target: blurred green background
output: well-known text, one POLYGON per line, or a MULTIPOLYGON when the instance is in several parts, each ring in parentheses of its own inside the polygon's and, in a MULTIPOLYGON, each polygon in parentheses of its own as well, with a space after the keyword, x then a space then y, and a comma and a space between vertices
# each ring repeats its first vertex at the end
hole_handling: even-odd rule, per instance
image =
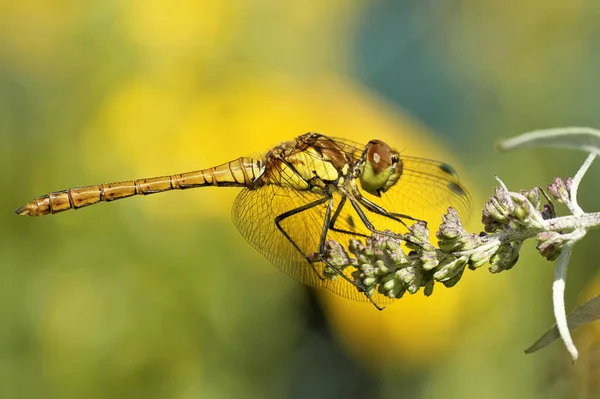
MULTIPOLYGON (((571 368, 560 343, 529 357, 522 351, 553 323, 551 299, 552 264, 538 258, 530 242, 514 270, 498 275, 468 271, 455 289, 437 287, 430 299, 419 294, 399 301, 384 311, 305 288, 277 270, 243 241, 228 217, 237 189, 203 189, 132 199, 44 218, 18 218, 11 211, 38 195, 68 187, 196 170, 245 155, 252 156, 309 130, 362 141, 380 137, 408 154, 446 160, 454 165, 469 184, 476 200, 470 230, 480 231, 479 212, 498 175, 513 189, 549 184, 552 177, 573 175, 586 154, 553 150, 531 150, 499 155, 492 146, 498 139, 538 128, 571 125, 600 126, 600 3, 593 1, 317 1, 295 2, 223 0, 56 2, 8 0, 0 3, 0 183, 0 389, 0 398, 366 398, 559 398, 587 392, 586 350, 577 369, 571 368)), ((570 269, 567 302, 570 308, 597 292, 592 235, 576 248, 570 269)), ((583 209, 595 210, 598 173, 593 167, 581 188, 583 209)))

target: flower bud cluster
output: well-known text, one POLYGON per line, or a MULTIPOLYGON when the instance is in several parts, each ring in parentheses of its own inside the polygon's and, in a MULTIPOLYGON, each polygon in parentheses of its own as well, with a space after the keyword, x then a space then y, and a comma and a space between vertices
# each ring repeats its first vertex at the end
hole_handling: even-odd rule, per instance
MULTIPOLYGON (((325 278, 339 278, 343 272, 362 291, 371 296, 376 292, 389 298, 400 298, 407 292, 413 294, 423 288, 425 295, 431 295, 436 280, 448 287, 454 286, 461 278, 466 268, 474 270, 486 264, 490 265, 489 270, 493 273, 511 269, 519 259, 519 252, 525 239, 536 236, 538 244, 537 248, 543 256, 550 260, 557 258, 565 241, 562 232, 546 231, 547 221, 556 217, 553 203, 544 190, 538 187, 511 193, 499 179, 500 184, 485 205, 482 214, 482 221, 485 231, 478 234, 470 234, 464 228, 456 211, 449 207, 436 234, 437 246, 431 243, 429 230, 425 221, 418 221, 408 227, 408 233, 397 235, 390 231, 379 232, 364 240, 351 239, 347 248, 335 241, 328 241, 324 250, 325 278)), ((555 179, 548 189, 551 196, 559 202, 568 204, 571 180, 555 179)))

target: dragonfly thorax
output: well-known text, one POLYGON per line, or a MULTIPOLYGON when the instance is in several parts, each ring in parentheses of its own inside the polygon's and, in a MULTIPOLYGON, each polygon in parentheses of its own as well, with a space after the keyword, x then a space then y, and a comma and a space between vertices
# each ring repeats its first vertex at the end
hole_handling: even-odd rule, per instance
POLYGON ((361 157, 360 163, 359 176, 360 185, 366 192, 379 197, 383 193, 390 189, 399 179, 402 173, 402 163, 400 159, 399 153, 391 149, 385 142, 378 140, 371 140, 367 145, 361 157))
POLYGON ((306 134, 301 136, 294 142, 286 142, 274 148, 265 155, 264 172, 258 181, 258 185, 267 184, 278 185, 301 191, 309 191, 321 194, 329 192, 337 185, 344 174, 348 172, 349 164, 345 154, 330 138, 317 134, 306 134))

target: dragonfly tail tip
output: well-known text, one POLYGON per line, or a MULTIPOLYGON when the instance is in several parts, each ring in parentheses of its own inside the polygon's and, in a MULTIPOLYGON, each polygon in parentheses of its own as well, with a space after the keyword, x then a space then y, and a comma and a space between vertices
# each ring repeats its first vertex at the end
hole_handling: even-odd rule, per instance
POLYGON ((14 213, 20 216, 26 216, 31 215, 31 208, 27 205, 20 207, 15 210, 14 209, 14 213))

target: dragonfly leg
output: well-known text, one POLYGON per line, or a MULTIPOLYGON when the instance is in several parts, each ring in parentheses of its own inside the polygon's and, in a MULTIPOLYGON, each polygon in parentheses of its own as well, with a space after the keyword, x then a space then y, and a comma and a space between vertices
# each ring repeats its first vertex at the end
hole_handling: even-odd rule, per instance
MULTIPOLYGON (((371 232, 395 238, 399 238, 404 241, 411 242, 410 240, 408 240, 401 235, 389 234, 375 229, 371 222, 370 222, 360 206, 358 202, 362 204, 369 210, 372 212, 391 219, 397 221, 402 224, 406 227, 409 227, 399 218, 405 216, 400 214, 390 213, 386 212, 384 209, 380 207, 363 197, 359 197, 358 200, 354 198, 350 198, 351 203, 355 209, 361 219, 365 225, 371 232), (375 208, 370 208, 372 204, 375 208)), ((420 219, 416 219, 409 216, 405 217, 415 221, 421 221, 420 219)))
POLYGON ((416 222, 421 221, 426 222, 424 221, 404 214, 396 213, 389 212, 380 206, 372 202, 363 196, 359 196, 358 201, 362 204, 369 210, 372 212, 391 219, 399 222, 406 226, 406 223, 400 219, 404 219, 416 222))
MULTIPOLYGON (((359 233, 337 228, 336 229, 335 224, 348 198, 346 194, 339 203, 335 212, 329 223, 329 229, 333 231, 354 236, 358 236, 368 238, 366 234, 359 233)), ((364 293, 371 303, 379 310, 383 310, 385 308, 380 306, 373 300, 371 295, 367 291, 367 290, 355 283, 351 281, 351 283, 364 293)), ((321 250, 321 258, 324 258, 324 241, 322 238, 323 247, 321 250)), ((345 278, 348 280, 344 273, 339 273, 345 278)), ((362 219, 367 217, 359 213, 362 219)), ((371 225, 371 231, 375 232, 373 226, 371 225)), ((335 267, 328 265, 332 268, 337 271, 335 267)), ((367 223, 370 223, 367 219, 367 223)))
MULTIPOLYGON (((365 288, 353 281, 340 270, 336 267, 330 264, 324 260, 324 254, 326 239, 330 224, 332 223, 331 216, 334 201, 332 196, 324 196, 324 197, 302 206, 283 213, 279 215, 275 218, 275 224, 279 230, 286 238, 306 259, 311 265, 316 274, 323 280, 326 279, 317 270, 313 264, 320 261, 334 270, 343 278, 355 287, 366 296, 369 300, 378 310, 384 309, 375 302, 365 288), (327 208, 319 245, 319 257, 317 258, 305 254, 298 246, 281 225, 281 222, 287 218, 308 210, 316 206, 323 204, 329 200, 327 208)), ((338 206, 337 215, 342 210, 338 206)), ((350 232, 349 234, 357 235, 350 232)))
MULTIPOLYGON (((370 221, 359 204, 360 200, 350 197, 351 203, 364 225, 373 233, 398 238, 398 235, 394 234, 390 234, 376 229, 370 221)), ((406 227, 406 224, 400 219, 393 214, 389 214, 385 212, 386 211, 379 207, 377 207, 379 210, 375 210, 370 208, 368 204, 362 204, 370 211, 385 217, 387 217, 398 222, 402 224, 406 227), (381 210, 382 213, 378 212, 381 210)))
POLYGON ((356 199, 350 197, 350 201, 353 207, 359 216, 365 227, 373 233, 376 233, 383 234, 383 233, 375 229, 373 225, 369 220, 360 206, 356 199))
MULTIPOLYGON (((325 245, 328 231, 339 215, 345 203, 347 196, 344 196, 337 208, 332 219, 331 214, 333 207, 333 198, 330 199, 326 212, 322 231, 320 241, 319 250, 321 261, 326 265, 334 270, 343 278, 362 292, 375 307, 379 310, 384 310, 373 299, 371 295, 362 284, 358 284, 349 278, 345 273, 325 260, 325 245)), ((343 229, 339 231, 346 232, 343 229)))
POLYGON ((333 231, 354 236, 358 236, 367 238, 368 235, 339 228, 335 227, 335 222, 337 221, 340 214, 347 200, 347 196, 345 194, 341 200, 337 207, 331 220, 329 225, 329 229, 333 231))
POLYGON ((294 247, 294 248, 304 256, 311 265, 316 274, 324 281, 324 277, 320 275, 314 266, 315 261, 310 259, 298 246, 281 225, 281 222, 287 218, 300 213, 308 210, 316 206, 323 204, 331 199, 325 195, 324 197, 302 206, 285 212, 279 215, 275 219, 275 223, 278 229, 294 247))

